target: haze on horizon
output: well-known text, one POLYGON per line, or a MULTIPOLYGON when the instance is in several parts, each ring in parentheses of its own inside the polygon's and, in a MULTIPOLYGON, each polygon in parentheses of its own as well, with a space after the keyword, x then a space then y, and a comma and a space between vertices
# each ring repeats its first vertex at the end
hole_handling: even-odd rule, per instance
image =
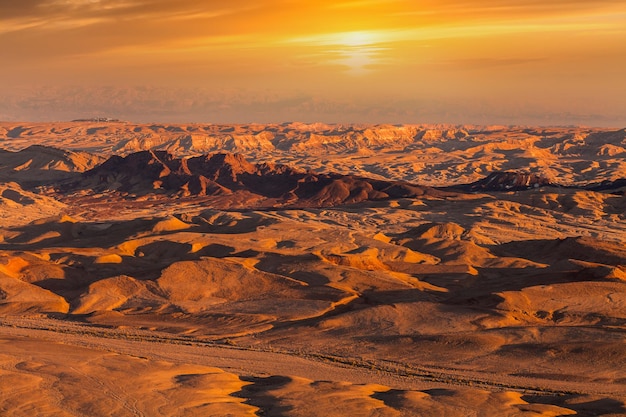
POLYGON ((351 123, 449 123, 626 126, 626 3, 622 0, 530 2, 526 0, 435 0, 266 1, 234 0, 227 2, 188 0, 0 0, 0 77, 3 87, 0 120, 42 121, 104 116, 136 121, 245 123, 250 122, 312 121, 351 123))

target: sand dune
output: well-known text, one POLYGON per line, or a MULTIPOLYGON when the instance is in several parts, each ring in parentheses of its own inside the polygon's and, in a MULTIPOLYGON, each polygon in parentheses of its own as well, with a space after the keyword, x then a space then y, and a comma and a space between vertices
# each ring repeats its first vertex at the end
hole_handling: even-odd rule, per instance
MULTIPOLYGON (((87 155, 32 147, 27 165, 4 165, 0 190, 0 344, 0 413, 11 415, 78 415, 459 416, 467 415, 530 416, 617 416, 626 414, 626 334, 626 201, 622 192, 624 131, 575 128, 544 129, 431 126, 345 126, 292 124, 260 126, 144 125, 84 122, 63 125, 3 124, 4 146, 15 151, 28 140, 117 155, 98 165, 87 155), (52 174, 44 187, 39 179, 46 170, 65 174, 52 174)), ((16 154, 4 152, 0 157, 15 161, 16 154)))
MULTIPOLYGON (((482 415, 521 416, 544 416, 585 415, 586 410, 595 410, 606 416, 615 405, 609 401, 584 399, 576 401, 566 396, 557 400, 561 405, 546 404, 541 396, 508 391, 494 393, 483 389, 463 387, 447 388, 442 387, 393 389, 381 384, 317 380, 301 377, 275 374, 268 376, 256 377, 199 364, 154 360, 160 355, 149 353, 141 358, 128 353, 102 350, 97 346, 83 347, 47 340, 45 334, 42 338, 4 337, 0 340, 5 350, 0 360, 2 408, 17 416, 27 415, 36 409, 39 415, 199 415, 266 415, 305 416, 316 415, 343 416, 347 414, 374 416, 431 416, 471 414, 478 409, 482 415), (38 390, 38 396, 22 395, 31 390, 38 390), (44 353, 38 348, 43 342, 48 346, 44 353), (6 360, 12 357, 21 357, 19 363, 6 360), (126 376, 130 374, 138 376, 130 379, 126 376)), ((164 345, 161 350, 168 353, 174 349, 181 351, 188 360, 203 362, 200 351, 164 345)), ((148 342, 135 342, 130 345, 125 342, 114 348, 123 351, 140 348, 151 350, 148 342)), ((221 352, 237 361, 244 361, 245 353, 228 350, 221 352)), ((315 369, 328 365, 311 363, 301 364, 300 368, 315 374, 315 369)), ((261 352, 254 355, 272 356, 261 352)))

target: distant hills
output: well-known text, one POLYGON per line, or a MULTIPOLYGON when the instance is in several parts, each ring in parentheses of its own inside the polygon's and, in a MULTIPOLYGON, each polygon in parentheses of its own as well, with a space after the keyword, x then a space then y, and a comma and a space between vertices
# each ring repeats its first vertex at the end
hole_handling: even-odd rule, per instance
POLYGON ((476 182, 495 172, 506 171, 536 173, 555 183, 566 185, 584 185, 622 179, 626 170, 626 129, 575 127, 479 126, 471 125, 349 125, 312 123, 236 124, 141 124, 108 120, 88 119, 80 122, 36 123, 0 122, 0 148, 12 151, 19 151, 36 144, 79 152, 85 152, 107 158, 113 155, 123 156, 142 151, 165 151, 179 158, 219 153, 236 153, 255 163, 279 163, 317 172, 334 173, 385 180, 402 181, 437 187, 454 186, 476 182))

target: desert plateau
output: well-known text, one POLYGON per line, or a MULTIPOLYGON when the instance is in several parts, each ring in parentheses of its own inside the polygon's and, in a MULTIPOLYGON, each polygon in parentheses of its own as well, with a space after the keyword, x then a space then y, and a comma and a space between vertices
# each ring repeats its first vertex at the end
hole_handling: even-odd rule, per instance
POLYGON ((626 416, 626 129, 571 127, 287 123, 265 124, 140 124, 109 119, 50 123, 0 122, 0 416, 405 416, 626 416))

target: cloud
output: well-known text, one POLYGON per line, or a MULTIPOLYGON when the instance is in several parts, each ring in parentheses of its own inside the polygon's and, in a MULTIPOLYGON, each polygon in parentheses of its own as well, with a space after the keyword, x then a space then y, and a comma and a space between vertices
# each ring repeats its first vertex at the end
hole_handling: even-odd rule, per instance
POLYGON ((18 1, 12 0, 0 0, 0 16, 3 20, 16 17, 27 16, 37 13, 39 7, 50 2, 43 0, 22 0, 18 1))
POLYGON ((572 12, 600 10, 606 8, 623 7, 621 0, 597 0, 592 2, 585 0, 553 0, 549 1, 537 0, 481 0, 477 1, 459 0, 432 0, 421 2, 412 8, 406 0, 404 9, 409 13, 412 11, 417 13, 422 12, 470 12, 478 13, 489 12, 496 12, 507 13, 513 11, 521 11, 525 15, 540 15, 557 11, 562 12, 572 12))
MULTIPOLYGON (((450 0, 427 0, 418 2, 406 0, 357 0, 338 2, 327 0, 312 1, 270 0, 261 2, 249 0, 232 0, 228 2, 210 0, 0 0, 0 35, 16 32, 31 39, 35 50, 38 44, 54 49, 65 42, 76 45, 72 37, 96 37, 89 50, 96 50, 108 45, 99 46, 97 38, 106 33, 109 37, 108 47, 122 45, 147 45, 169 40, 203 38, 228 35, 284 38, 323 35, 334 32, 386 32, 391 36, 392 30, 408 39, 424 37, 426 28, 439 27, 450 32, 450 28, 482 25, 492 28, 554 15, 564 18, 573 15, 584 15, 592 11, 612 13, 620 9, 626 14, 626 8, 621 1, 599 0, 592 2, 577 0, 542 2, 530 0, 492 0, 472 1, 450 0), (82 30, 67 33, 77 28, 82 30), (412 30, 416 36, 408 35, 412 30)), ((533 25, 521 25, 520 30, 532 29, 533 25)), ((535 22, 537 25, 550 25, 556 22, 535 22)), ((5 48, 13 49, 7 40, 5 48)), ((450 35, 442 32, 444 38, 450 35)))
POLYGON ((88 0, 26 1, 18 7, 13 5, 20 2, 0 0, 0 58, 11 64, 54 58, 60 60, 68 57, 95 56, 101 53, 134 47, 138 51, 149 49, 155 45, 171 45, 196 42, 197 40, 236 34, 241 31, 242 22, 239 15, 249 13, 251 6, 248 1, 234 0, 228 2, 180 0, 176 1, 156 0, 133 1, 121 0, 88 0))

